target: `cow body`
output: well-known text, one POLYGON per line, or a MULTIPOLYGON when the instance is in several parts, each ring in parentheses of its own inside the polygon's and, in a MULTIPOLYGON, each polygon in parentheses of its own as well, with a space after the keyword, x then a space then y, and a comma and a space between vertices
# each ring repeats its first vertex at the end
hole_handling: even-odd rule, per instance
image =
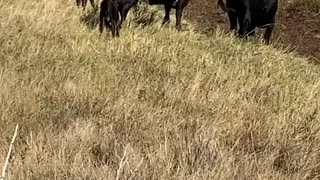
POLYGON ((123 23, 127 17, 127 15, 129 11, 132 7, 137 5, 138 1, 139 0, 116 0, 118 4, 119 10, 120 13, 122 17, 121 19, 121 23, 122 25, 122 21, 123 23))
POLYGON ((239 23, 238 33, 240 37, 249 36, 255 36, 255 27, 266 28, 265 32, 264 37, 266 44, 269 44, 272 32, 274 28, 275 20, 278 7, 278 0, 226 0, 226 6, 222 0, 218 0, 218 4, 228 13, 230 24, 230 30, 236 30, 239 23))
POLYGON ((143 0, 146 2, 150 5, 164 5, 165 9, 165 16, 163 22, 163 24, 167 23, 170 19, 170 12, 172 8, 175 9, 176 9, 176 28, 179 30, 181 30, 181 20, 183 11, 185 7, 189 4, 189 0, 143 0))
MULTIPOLYGON (((84 11, 86 9, 86 7, 88 0, 76 0, 76 3, 78 7, 81 6, 82 6, 84 11)), ((90 2, 93 8, 96 9, 97 8, 95 4, 94 0, 90 0, 90 2)))
POLYGON ((100 17, 100 21, 99 28, 101 34, 103 32, 104 24, 107 29, 110 28, 112 33, 112 37, 118 36, 119 38, 119 33, 121 26, 121 25, 125 20, 130 9, 132 7, 137 4, 138 0, 103 0, 101 3, 100 17))

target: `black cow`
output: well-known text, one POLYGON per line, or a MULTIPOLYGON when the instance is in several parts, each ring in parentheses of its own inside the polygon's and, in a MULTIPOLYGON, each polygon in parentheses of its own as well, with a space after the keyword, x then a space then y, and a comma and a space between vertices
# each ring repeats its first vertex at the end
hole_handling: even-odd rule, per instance
POLYGON ((218 0, 218 4, 222 9, 228 13, 230 24, 230 29, 235 31, 239 22, 239 28, 238 33, 240 37, 249 36, 255 36, 255 28, 257 27, 267 29, 265 30, 264 39, 266 44, 269 44, 272 32, 274 28, 275 20, 278 7, 278 0, 226 0, 226 5, 222 0, 218 0))
MULTIPOLYGON (((88 0, 76 0, 76 3, 78 7, 81 6, 82 6, 84 11, 86 9, 86 7, 88 0)), ((95 4, 94 0, 90 0, 90 2, 93 8, 96 9, 97 9, 97 8, 95 4)))
POLYGON ((110 28, 112 32, 112 37, 118 36, 119 38, 119 31, 121 27, 121 24, 124 22, 131 7, 135 6, 138 2, 138 0, 103 0, 101 3, 100 16, 100 20, 99 29, 101 34, 103 32, 104 24, 107 29, 110 28))
POLYGON ((100 15, 100 19, 99 30, 101 34, 103 32, 104 24, 107 30, 110 27, 112 34, 113 37, 118 36, 119 38, 119 34, 121 19, 121 15, 119 11, 117 0, 103 0, 101 3, 100 15))
POLYGON ((142 0, 145 2, 149 4, 150 5, 158 5, 163 4, 165 8, 165 16, 162 24, 163 24, 167 23, 170 19, 170 14, 171 8, 176 9, 176 28, 179 30, 181 30, 181 21, 182 15, 184 8, 188 5, 189 1, 190 0, 142 0))

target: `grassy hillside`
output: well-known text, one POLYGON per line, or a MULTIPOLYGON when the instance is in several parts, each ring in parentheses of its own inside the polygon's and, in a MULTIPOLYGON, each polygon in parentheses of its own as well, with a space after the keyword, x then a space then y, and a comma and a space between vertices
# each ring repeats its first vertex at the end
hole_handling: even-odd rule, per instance
POLYGON ((97 15, 84 13, 77 9, 73 1, 57 0, 37 1, 12 0, 0 2, 0 160, 2 167, 16 123, 21 126, 9 170, 9 179, 164 179, 269 179, 318 179, 320 174, 320 125, 319 102, 320 80, 319 67, 307 64, 306 60, 284 50, 279 50, 253 42, 244 42, 218 31, 209 37, 192 31, 191 23, 186 27, 189 31, 175 32, 173 18, 171 26, 161 29, 162 11, 148 10, 148 16, 138 11, 139 17, 134 17, 132 11, 119 39, 113 39, 105 34, 100 37, 95 25, 97 15), (147 22, 152 11, 155 15, 153 23, 144 27, 138 23, 147 22))

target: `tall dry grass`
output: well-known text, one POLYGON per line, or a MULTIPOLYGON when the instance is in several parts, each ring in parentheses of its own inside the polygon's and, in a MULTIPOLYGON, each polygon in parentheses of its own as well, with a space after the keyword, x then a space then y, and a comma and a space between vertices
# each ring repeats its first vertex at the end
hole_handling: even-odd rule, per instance
POLYGON ((282 1, 282 5, 283 3, 286 7, 287 5, 287 9, 293 11, 293 12, 297 12, 300 14, 312 14, 314 17, 316 14, 320 14, 320 0, 286 0, 282 1))
POLYGON ((319 67, 308 64, 304 59, 286 51, 264 46, 258 43, 244 42, 230 36, 222 34, 218 31, 211 37, 193 32, 190 23, 187 27, 188 31, 176 32, 172 23, 169 27, 161 28, 162 11, 141 9, 136 12, 137 18, 131 10, 130 17, 121 31, 121 37, 113 40, 107 33, 100 37, 96 27, 97 14, 77 10, 73 1, 55 0, 40 1, 14 0, 0 1, 0 162, 1 168, 16 123, 20 124, 19 134, 10 166, 8 179, 166 179, 298 179, 319 179, 320 172, 319 95, 320 78, 319 67), (151 20, 144 13, 154 14, 151 20))

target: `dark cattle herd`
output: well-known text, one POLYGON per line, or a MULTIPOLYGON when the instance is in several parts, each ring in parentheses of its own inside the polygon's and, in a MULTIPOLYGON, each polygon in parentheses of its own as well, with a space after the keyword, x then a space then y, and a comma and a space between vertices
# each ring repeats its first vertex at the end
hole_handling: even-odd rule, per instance
MULTIPOLYGON (((275 25, 276 14, 278 9, 278 0, 225 0, 226 2, 222 0, 218 0, 218 5, 228 14, 230 25, 230 31, 237 31, 239 37, 255 36, 256 28, 265 28, 264 39, 266 44, 270 43, 271 35, 275 25)), ((125 20, 130 9, 134 6, 136 6, 139 0, 102 0, 100 7, 100 20, 99 29, 102 34, 104 27, 111 30, 113 37, 119 37, 119 32, 121 28, 121 25, 125 20)), ((176 29, 181 31, 181 22, 183 11, 189 3, 189 0, 140 0, 150 5, 163 5, 165 9, 165 14, 162 25, 166 23, 170 20, 170 13, 171 9, 176 9, 176 29)), ((84 11, 88 0, 76 0, 77 5, 83 7, 84 11)), ((96 6, 94 0, 90 0, 92 7, 96 10, 96 6)))

